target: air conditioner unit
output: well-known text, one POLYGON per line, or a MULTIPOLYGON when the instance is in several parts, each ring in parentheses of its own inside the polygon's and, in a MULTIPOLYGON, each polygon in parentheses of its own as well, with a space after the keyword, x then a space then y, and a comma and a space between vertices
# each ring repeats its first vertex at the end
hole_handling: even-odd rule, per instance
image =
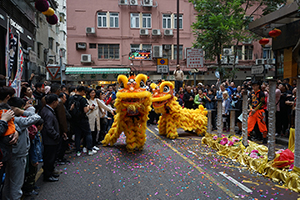
POLYGON ((152 7, 153 5, 153 0, 143 0, 143 6, 148 6, 152 7))
POLYGON ((232 54, 232 49, 230 48, 224 48, 223 51, 223 55, 226 56, 231 56, 232 54))
POLYGON ((265 64, 265 59, 256 59, 256 65, 261 65, 265 64))
POLYGON ((137 6, 138 4, 138 0, 130 0, 130 5, 132 5, 137 6))
POLYGON ((269 58, 270 59, 266 59, 266 64, 272 65, 270 64, 275 64, 275 59, 269 58))
POLYGON ((153 36, 157 36, 161 35, 161 33, 160 29, 152 29, 152 34, 153 36))
POLYGON ((149 35, 148 30, 149 29, 140 29, 140 35, 149 35))
POLYGON ((155 58, 161 58, 163 55, 162 50, 162 46, 153 46, 152 57, 155 58))
POLYGON ((164 45, 164 50, 170 50, 171 49, 171 45, 164 45))
MULTIPOLYGON (((229 56, 229 64, 233 64, 234 62, 234 56, 229 56)), ((238 64, 238 56, 236 56, 235 60, 235 64, 238 64)))
POLYGON ((119 5, 128 5, 127 0, 119 0, 119 5))
POLYGON ((228 60, 227 56, 222 56, 221 59, 221 64, 228 64, 228 60))
POLYGON ((87 47, 86 43, 76 43, 76 49, 79 50, 86 50, 86 45, 87 47))
POLYGON ((93 27, 86 27, 86 34, 95 34, 95 28, 93 27))
POLYGON ((81 54, 81 63, 91 63, 91 54, 81 54))
POLYGON ((165 29, 164 31, 164 35, 167 36, 173 36, 173 30, 171 29, 165 29))

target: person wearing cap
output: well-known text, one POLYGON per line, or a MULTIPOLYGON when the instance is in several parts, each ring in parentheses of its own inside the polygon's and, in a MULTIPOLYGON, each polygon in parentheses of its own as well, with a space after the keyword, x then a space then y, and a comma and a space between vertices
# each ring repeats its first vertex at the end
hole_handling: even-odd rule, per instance
POLYGON ((180 87, 182 87, 183 83, 184 75, 183 71, 180 69, 180 65, 177 65, 175 70, 173 74, 174 74, 175 78, 175 91, 178 92, 180 87))
POLYGON ((253 83, 252 81, 252 87, 254 91, 251 94, 250 111, 248 119, 248 136, 250 139, 250 134, 253 130, 256 124, 258 124, 259 131, 263 134, 263 144, 266 144, 267 142, 267 130, 265 118, 265 112, 263 108, 265 103, 265 97, 264 92, 260 90, 260 85, 258 81, 254 81, 253 83))

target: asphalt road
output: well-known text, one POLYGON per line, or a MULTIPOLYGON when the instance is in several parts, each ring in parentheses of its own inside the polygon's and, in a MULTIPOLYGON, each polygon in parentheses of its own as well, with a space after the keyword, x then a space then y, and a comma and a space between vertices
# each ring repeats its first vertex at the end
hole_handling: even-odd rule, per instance
MULTIPOLYGON (((300 195, 285 188, 278 183, 273 182, 256 173, 250 172, 242 166, 224 157, 218 156, 214 150, 201 143, 201 138, 189 133, 186 133, 181 130, 179 139, 175 140, 170 140, 162 136, 158 136, 158 128, 152 124, 147 131, 147 140, 144 147, 144 150, 133 153, 127 153, 125 146, 125 137, 122 133, 114 147, 104 147, 100 146, 98 153, 92 156, 83 155, 80 157, 76 157, 75 153, 66 155, 72 163, 65 165, 55 167, 62 172, 59 182, 50 183, 42 181, 42 174, 36 184, 41 187, 39 191, 39 195, 34 197, 34 199, 53 200, 58 200, 62 199, 67 200, 120 199, 124 200, 159 199, 253 199, 284 199, 295 200, 300 195)), ((24 199, 33 199, 29 197, 24 199)))

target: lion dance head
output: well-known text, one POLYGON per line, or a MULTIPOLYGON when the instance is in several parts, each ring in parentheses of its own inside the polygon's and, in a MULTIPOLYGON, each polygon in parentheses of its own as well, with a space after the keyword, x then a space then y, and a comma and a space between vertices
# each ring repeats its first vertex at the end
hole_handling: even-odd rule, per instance
POLYGON ((126 139, 126 146, 128 150, 132 151, 136 149, 142 149, 146 140, 146 127, 148 118, 148 114, 151 109, 151 101, 152 97, 150 92, 146 91, 146 86, 147 76, 143 74, 139 74, 136 76, 133 74, 131 74, 128 79, 125 75, 119 75, 117 80, 120 86, 116 96, 115 106, 117 114, 114 117, 114 122, 111 128, 105 138, 102 142, 104 146, 109 145, 107 144, 113 145, 117 140, 122 132, 124 132, 126 139))

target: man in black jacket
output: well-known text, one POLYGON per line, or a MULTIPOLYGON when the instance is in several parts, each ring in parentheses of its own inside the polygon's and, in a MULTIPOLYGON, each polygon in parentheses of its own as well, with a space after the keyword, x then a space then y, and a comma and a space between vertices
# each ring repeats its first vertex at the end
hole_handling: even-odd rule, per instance
POLYGON ((191 86, 187 86, 186 90, 187 88, 187 90, 184 94, 183 99, 184 103, 184 107, 189 109, 193 109, 194 99, 195 95, 194 94, 191 90, 191 86))
POLYGON ((46 102, 46 106, 41 110, 40 114, 45 123, 44 122, 44 127, 41 132, 42 132, 43 141, 44 147, 44 152, 43 157, 44 163, 43 167, 44 171, 44 181, 49 181, 51 182, 58 181, 58 176, 60 175, 53 174, 56 155, 58 145, 60 140, 59 125, 58 121, 56 117, 54 109, 56 108, 59 102, 58 101, 58 96, 55 94, 50 94, 45 97, 46 102))

